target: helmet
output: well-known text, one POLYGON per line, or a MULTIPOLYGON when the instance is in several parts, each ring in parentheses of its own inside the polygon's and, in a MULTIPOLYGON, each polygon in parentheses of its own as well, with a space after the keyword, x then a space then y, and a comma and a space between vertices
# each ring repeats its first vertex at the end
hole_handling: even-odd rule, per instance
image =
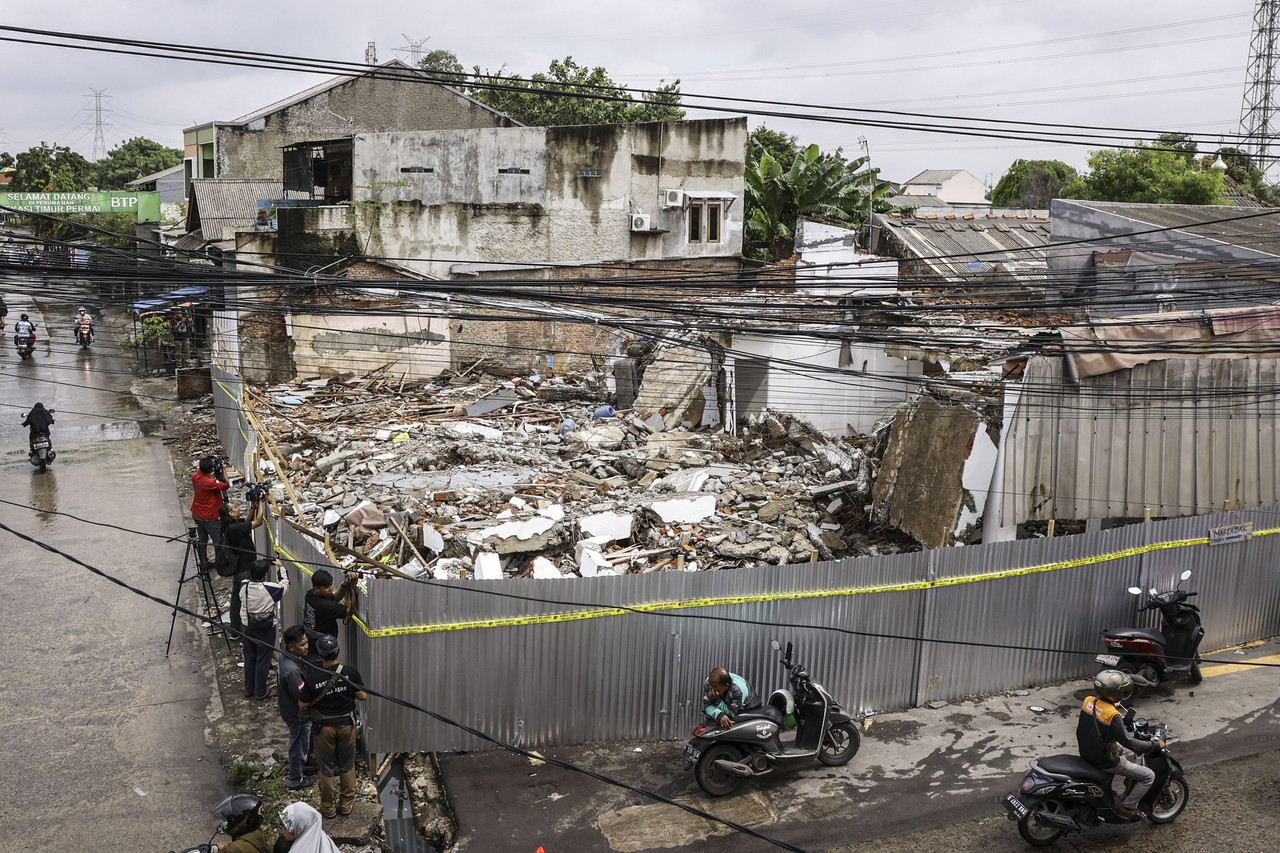
POLYGON ((332 659, 338 656, 339 650, 339 644, 336 638, 330 635, 325 634, 320 636, 316 641, 315 646, 317 653, 324 659, 332 659))
POLYGON ((1124 672, 1116 670, 1105 670, 1098 673, 1094 679, 1094 686, 1101 698, 1109 702, 1114 703, 1126 700, 1132 694, 1134 687, 1134 682, 1130 675, 1124 672))
POLYGON ((22 313, 20 319, 24 321, 30 320, 29 319, 28 314, 24 313, 22 313))
POLYGON ((242 793, 228 796, 214 808, 214 814, 220 815, 225 821, 227 834, 235 838, 257 829, 264 822, 262 798, 252 794, 242 793))

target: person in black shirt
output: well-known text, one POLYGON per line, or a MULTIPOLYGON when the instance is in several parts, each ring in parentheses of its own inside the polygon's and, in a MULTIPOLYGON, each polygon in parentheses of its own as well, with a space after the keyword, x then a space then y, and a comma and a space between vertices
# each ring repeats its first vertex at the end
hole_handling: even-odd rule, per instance
POLYGON ((329 571, 320 568, 312 576, 312 589, 307 592, 304 599, 303 624, 317 634, 338 637, 338 623, 353 612, 355 601, 355 582, 354 575, 347 575, 336 594, 333 588, 333 577, 329 571))
POLYGON ((223 547, 230 550, 236 561, 236 571, 232 579, 232 595, 230 605, 230 616, 231 626, 238 635, 244 630, 241 618, 241 596, 237 593, 242 583, 250 579, 250 570, 258 556, 252 531, 264 523, 264 509, 259 501, 251 506, 249 519, 244 519, 238 509, 230 503, 223 503, 219 509, 224 543, 223 547))
POLYGON ((353 715, 356 700, 367 700, 362 677, 357 669, 338 664, 339 646, 334 636, 322 635, 315 644, 324 668, 306 673, 298 704, 301 713, 310 715, 315 728, 314 743, 320 769, 319 780, 321 813, 328 818, 351 814, 355 799, 355 771, 354 767, 356 734, 353 715), (335 773, 340 778, 340 801, 335 805, 335 773))

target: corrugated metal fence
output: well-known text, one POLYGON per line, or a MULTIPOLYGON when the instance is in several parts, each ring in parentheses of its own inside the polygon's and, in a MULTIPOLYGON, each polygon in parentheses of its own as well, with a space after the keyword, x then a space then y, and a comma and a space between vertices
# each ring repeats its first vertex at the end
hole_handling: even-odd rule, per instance
MULTIPOLYGON (((799 657, 823 684, 854 709, 879 710, 1038 684, 1090 673, 1103 626, 1153 624, 1153 613, 1140 620, 1128 586, 1169 587, 1184 568, 1192 568, 1206 627, 1205 650, 1280 633, 1280 508, 1231 513, 1231 523, 1250 521, 1261 534, 1243 542, 1210 548, 1205 537, 1223 515, 1191 517, 1080 535, 824 563, 697 573, 663 573, 589 579, 421 582, 368 579, 343 643, 345 660, 354 660, 369 685, 504 740, 530 746, 622 739, 679 738, 698 721, 701 683, 712 666, 727 665, 765 692, 781 683, 783 673, 767 643, 773 638, 796 643, 799 657)), ((375 698, 365 708, 365 743, 372 752, 486 749, 487 743, 423 714, 375 698)), ((284 623, 298 622, 308 573, 331 563, 314 541, 274 517, 269 524, 271 545, 289 560, 293 583, 285 605, 284 623)), ((219 401, 218 429, 229 454, 247 430, 246 455, 255 447, 245 416, 223 417, 240 402, 231 396, 219 401)), ((225 389, 236 387, 215 372, 225 389)))

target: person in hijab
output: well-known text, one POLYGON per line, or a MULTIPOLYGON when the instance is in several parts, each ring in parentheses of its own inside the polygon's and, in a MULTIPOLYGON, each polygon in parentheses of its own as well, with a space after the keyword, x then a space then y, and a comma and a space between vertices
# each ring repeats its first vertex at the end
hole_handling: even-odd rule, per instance
POLYGON ((297 802, 287 805, 280 813, 281 826, 272 853, 340 853, 339 849, 322 828, 322 816, 318 811, 306 803, 297 802))

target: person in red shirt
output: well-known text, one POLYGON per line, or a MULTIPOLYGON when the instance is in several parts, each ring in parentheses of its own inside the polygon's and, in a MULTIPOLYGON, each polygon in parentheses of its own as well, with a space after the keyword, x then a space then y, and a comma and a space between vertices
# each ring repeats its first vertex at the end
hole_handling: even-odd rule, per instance
POLYGON ((229 483, 215 475, 215 467, 221 473, 221 467, 213 456, 205 456, 198 461, 198 469, 191 474, 194 496, 191 506, 191 513, 197 529, 198 542, 195 552, 200 571, 207 572, 211 565, 207 551, 207 544, 211 539, 217 546, 221 537, 220 507, 224 500, 224 493, 229 487, 229 483))

